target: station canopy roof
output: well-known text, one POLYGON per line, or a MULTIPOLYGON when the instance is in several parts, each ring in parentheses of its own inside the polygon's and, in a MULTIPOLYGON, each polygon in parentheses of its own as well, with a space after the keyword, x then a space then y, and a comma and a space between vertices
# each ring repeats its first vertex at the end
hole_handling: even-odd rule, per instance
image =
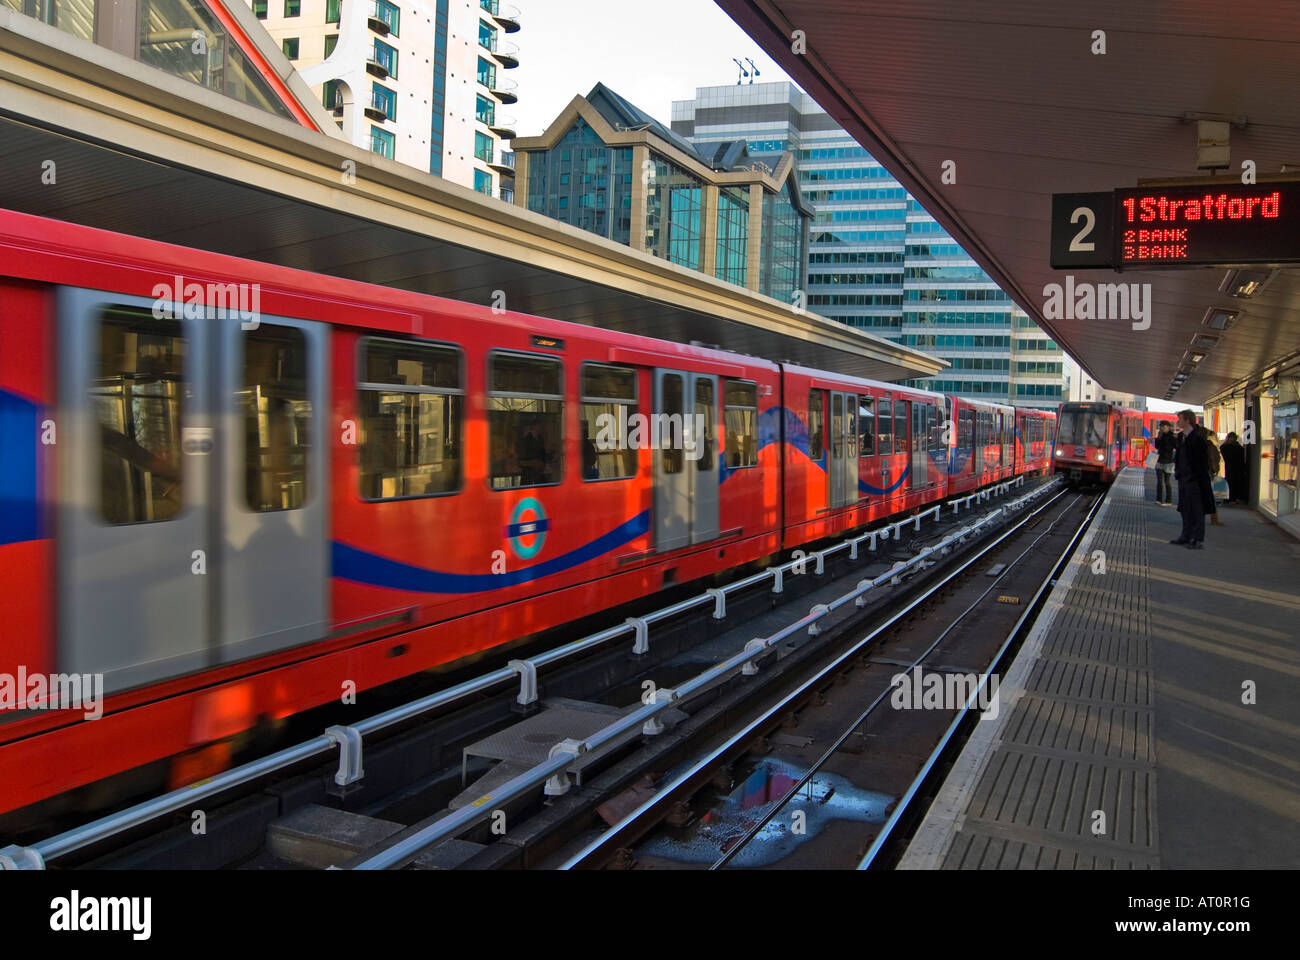
POLYGON ((1115 271, 1108 269, 1053 270, 1048 263, 1051 194, 1135 188, 1140 180, 1207 176, 1196 169, 1198 119, 1229 120, 1231 167, 1218 173, 1219 182, 1240 182, 1242 161, 1253 161, 1258 175, 1300 174, 1300 22, 1293 0, 1188 0, 1136 3, 1132 0, 1050 3, 1035 0, 716 0, 731 16, 872 155, 886 167, 1033 319, 1106 388, 1164 398, 1181 365, 1194 371, 1172 399, 1199 404, 1300 348, 1300 274, 1294 266, 1276 270, 1252 298, 1237 299, 1220 290, 1228 272, 1223 267, 1115 271), (1077 283, 1150 283, 1153 300, 1150 329, 1136 331, 1128 321, 1046 318, 1044 289, 1071 274, 1077 283), (1203 323, 1214 306, 1241 311, 1230 329, 1210 332, 1203 323), (1189 365, 1192 338, 1208 332, 1221 338, 1197 364, 1189 365), (1104 31, 1105 54, 1097 53, 1097 30, 1104 31), (955 182, 944 183, 945 162, 950 161, 955 182))

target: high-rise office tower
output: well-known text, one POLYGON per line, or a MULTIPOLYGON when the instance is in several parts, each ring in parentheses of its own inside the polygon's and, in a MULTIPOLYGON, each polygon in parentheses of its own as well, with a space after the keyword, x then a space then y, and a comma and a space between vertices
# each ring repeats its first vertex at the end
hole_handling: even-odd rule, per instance
POLYGON ((317 92, 351 143, 509 202, 513 199, 513 156, 504 146, 514 136, 513 121, 504 108, 517 101, 517 84, 508 74, 519 62, 518 45, 506 37, 521 30, 518 9, 500 0, 247 0, 253 10, 310 87, 317 92))
POLYGON ((802 198, 815 212, 808 243, 807 288, 809 310, 939 356, 953 364, 933 379, 912 381, 915 385, 951 393, 1030 406, 1055 407, 1063 398, 1063 352, 1012 301, 885 169, 807 95, 789 82, 698 88, 695 99, 673 103, 672 131, 697 143, 744 138, 753 152, 790 151, 795 155, 802 198))

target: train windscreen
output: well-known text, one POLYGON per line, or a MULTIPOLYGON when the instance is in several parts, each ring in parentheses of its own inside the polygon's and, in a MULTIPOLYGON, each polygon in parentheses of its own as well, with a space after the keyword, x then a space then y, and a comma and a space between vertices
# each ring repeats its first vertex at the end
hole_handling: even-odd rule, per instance
POLYGON ((1061 411, 1058 421, 1057 445, 1096 446, 1106 446, 1107 416, 1106 412, 1066 409, 1061 411))

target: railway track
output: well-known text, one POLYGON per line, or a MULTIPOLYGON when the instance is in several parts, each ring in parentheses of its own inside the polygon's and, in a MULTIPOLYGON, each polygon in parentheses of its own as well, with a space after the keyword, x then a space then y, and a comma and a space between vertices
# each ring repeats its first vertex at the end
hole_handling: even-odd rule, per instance
MULTIPOLYGON (((922 530, 921 517, 906 517, 806 558, 804 569, 785 565, 742 578, 727 588, 673 603, 665 616, 642 615, 655 631, 644 638, 635 625, 618 624, 532 657, 533 668, 550 666, 571 654, 576 662, 540 676, 518 662, 279 752, 205 783, 115 813, 32 846, 0 849, 0 857, 27 866, 189 866, 274 868, 287 865, 424 866, 539 865, 580 832, 599 806, 627 790, 627 782, 680 761, 690 727, 710 731, 741 716, 747 700, 807 668, 817 653, 863 620, 924 589, 937 573, 962 564, 958 555, 981 547, 1002 524, 985 522, 1008 508, 998 507, 978 523, 945 504, 922 530), (464 748, 563 698, 578 697, 624 704, 650 676, 668 691, 703 647, 725 648, 736 634, 768 625, 782 640, 749 659, 764 664, 757 680, 739 669, 692 701, 651 700, 637 734, 615 745, 575 789, 564 789, 566 753, 547 774, 557 795, 543 801, 539 780, 510 802, 497 791, 495 804, 441 809, 461 791, 456 773, 491 773, 484 765, 457 766, 464 748), (466 829, 448 837, 439 855, 424 841, 432 824, 462 815, 466 829), (860 585, 871 578, 874 601, 832 609, 846 582, 860 585), (645 735, 657 711, 679 711, 685 715, 668 736, 645 735), (606 640, 633 638, 650 649, 630 658, 625 648, 606 647, 606 640), (790 611, 813 600, 829 608, 810 620, 790 611), (410 858, 388 853, 413 835, 410 858), (286 842, 284 823, 305 809, 310 815, 297 817, 286 842), (199 812, 209 828, 197 835, 192 828, 199 812), (375 739, 366 745, 363 777, 360 738, 375 739), (499 836, 494 815, 509 825, 499 836), (822 637, 802 638, 809 626, 822 637)), ((964 499, 968 511, 988 498, 985 493, 964 499)), ((587 742, 578 755, 597 754, 601 745, 587 742)))

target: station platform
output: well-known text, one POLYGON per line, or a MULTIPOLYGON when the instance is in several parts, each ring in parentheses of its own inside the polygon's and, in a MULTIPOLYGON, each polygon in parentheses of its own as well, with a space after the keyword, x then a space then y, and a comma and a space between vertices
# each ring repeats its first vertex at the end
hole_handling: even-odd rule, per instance
POLYGON ((898 866, 902 869, 1228 869, 1300 867, 1300 543, 1250 509, 1219 506, 1222 527, 1208 525, 1203 551, 1168 544, 1182 529, 1177 510, 1154 504, 1154 471, 1128 467, 1116 480, 999 689, 999 716, 981 718, 898 866))

